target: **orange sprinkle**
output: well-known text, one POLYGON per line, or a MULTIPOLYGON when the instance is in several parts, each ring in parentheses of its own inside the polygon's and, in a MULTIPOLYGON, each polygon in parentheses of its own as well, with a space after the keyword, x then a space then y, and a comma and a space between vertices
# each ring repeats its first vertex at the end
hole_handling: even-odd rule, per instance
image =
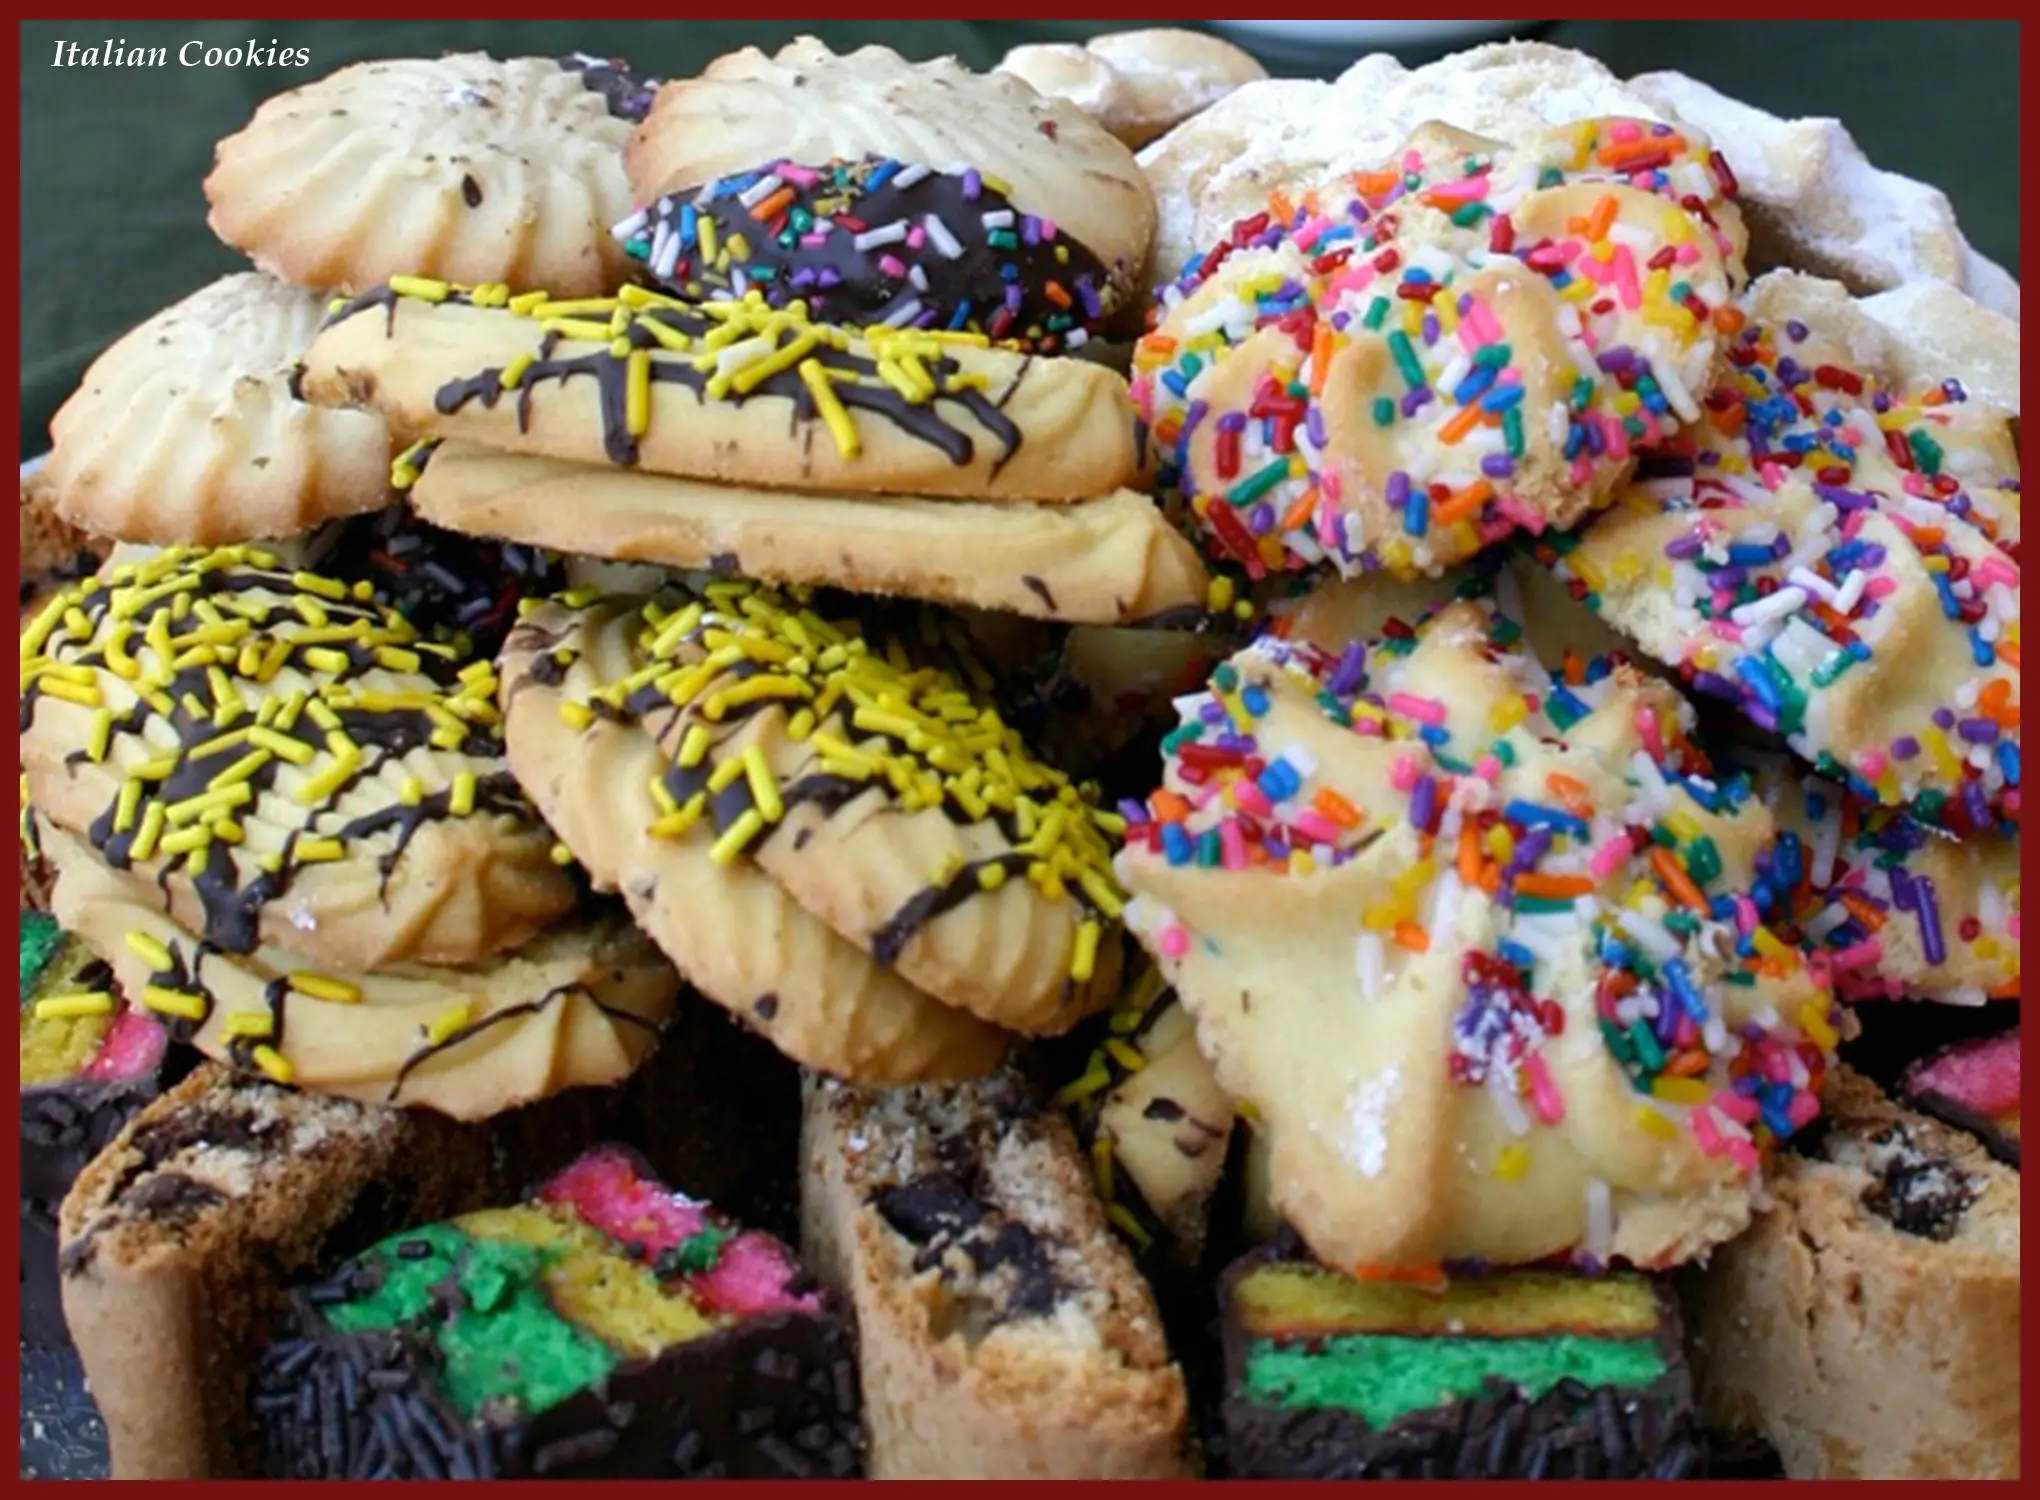
POLYGON ((2016 668, 2020 665, 2020 649, 2017 644, 2001 641, 1995 644, 1996 655, 2006 663, 2016 668))
POLYGON ((1596 203, 1587 220, 1585 238, 1592 242, 1599 242, 1606 238, 1619 210, 1618 200, 1611 194, 1606 194, 1596 203))
POLYGON ((1043 286, 1044 294, 1060 308, 1066 309, 1072 305, 1072 296, 1059 282, 1049 281, 1043 286))
POLYGON ((1674 1054, 1668 1058, 1661 1070, 1662 1074, 1678 1077, 1694 1076, 1705 1072, 1709 1062, 1708 1055, 1701 1049, 1691 1049, 1674 1054))
POLYGON ((1274 221, 1285 227, 1291 223, 1294 218, 1294 206, 1284 190, 1278 189, 1270 194, 1269 203, 1270 212, 1274 221))
POLYGON ((1392 931, 1392 937, 1398 945, 1410 951, 1419 953, 1426 952, 1429 946, 1428 932, 1423 927, 1406 920, 1396 923, 1392 931))
POLYGON ((2006 998, 2017 999, 2021 997, 2020 979, 2014 977, 1998 988, 1990 992, 1993 998, 2006 998))
POLYGON ((1591 821, 1594 807, 1587 795, 1587 788, 1577 780, 1561 773, 1553 772, 1547 776, 1547 786, 1559 800, 1567 812, 1585 821, 1591 821))
POLYGON ((1936 550, 1944 544, 1945 532, 1941 527, 1922 526, 1909 529, 1909 533, 1914 542, 1923 550, 1936 550))
POLYGON ((1463 884, 1477 887, 1480 881, 1482 861, 1478 835, 1472 822, 1464 822, 1461 826, 1458 843, 1457 858, 1457 874, 1463 884))
POLYGON ((1141 341, 1142 351, 1152 351, 1159 354, 1173 354, 1178 347, 1177 340, 1172 336, 1159 333, 1154 333, 1145 336, 1141 341))
POLYGON ((1738 402, 1722 410, 1708 409, 1708 421, 1715 429, 1727 435, 1733 436, 1741 431, 1746 422, 1747 414, 1743 404, 1738 402))
POLYGON ((2004 727, 2016 727, 2019 723, 2019 709, 2011 694, 2011 685, 2007 679, 1996 678, 1987 683, 1979 693, 1977 704, 1978 711, 2004 727))
POLYGON ((1671 895, 1682 904, 1702 914, 1710 913, 1711 909, 1706 899, 1678 859, 1668 850, 1661 846, 1653 846, 1650 855, 1652 867, 1671 895))
POLYGON ((1849 912, 1871 932, 1875 932, 1885 925, 1886 917, 1870 900, 1855 891, 1843 891, 1838 898, 1849 912))
POLYGON ((1341 828, 1350 829, 1358 826, 1362 820, 1362 815, 1353 805, 1328 785, 1319 789, 1313 799, 1312 807, 1330 821, 1341 828))
MULTIPOLYGON (((1633 141, 1609 141, 1600 146, 1596 154, 1602 165, 1619 168, 1630 162, 1651 158, 1666 152, 1675 156, 1687 149, 1687 143, 1683 136, 1674 133, 1662 136, 1646 134, 1633 141)), ((1602 201, 1613 203, 1611 198, 1602 201)))
POLYGON ((1373 1284, 1387 1283, 1409 1285, 1440 1291, 1446 1287, 1448 1279, 1442 1264, 1434 1263, 1402 1267, 1361 1262, 1353 1266, 1351 1273, 1357 1281, 1373 1284))
POLYGON ((1515 878, 1514 887, 1517 895, 1536 898, 1569 899, 1591 894, 1595 884, 1590 877, 1522 872, 1515 878))
POLYGON ((1383 170, 1374 172, 1357 172, 1352 175, 1352 180, 1356 190, 1363 198, 1374 198, 1382 196, 1393 190, 1400 180, 1401 174, 1393 170, 1383 170))
POLYGON ((1157 822, 1170 823, 1180 823, 1188 820, 1192 811, 1191 803, 1179 794, 1165 789, 1158 789, 1150 797, 1151 810, 1157 822))
POLYGON ((1303 206, 1306 216, 1313 218, 1318 217, 1320 213, 1320 198, 1317 189, 1311 189, 1304 195, 1303 206))
POLYGON ((1713 310, 1712 321, 1717 331, 1725 335, 1731 335, 1740 332, 1746 320, 1741 310, 1732 304, 1724 303, 1713 310))
POLYGON ((1443 502, 1435 506, 1431 512, 1431 521, 1434 526, 1450 525, 1471 517, 1493 494, 1493 486, 1489 480, 1482 478, 1452 494, 1443 502))
POLYGON ((1840 811, 1840 830, 1843 848, 1854 844, 1860 831, 1860 815, 1859 806, 1854 799, 1844 799, 1840 811))
POLYGON ((1304 492, 1282 519, 1282 530, 1293 530, 1302 527, 1310 518, 1318 503, 1319 493, 1314 486, 1304 492))
POLYGON ((760 224, 768 224, 790 206, 795 197, 795 189, 790 186, 783 186, 758 204, 752 211, 753 218, 760 224))
POLYGON ((1321 396, 1333 356, 1333 333, 1329 323, 1320 322, 1316 327, 1313 336, 1311 356, 1312 369, 1309 389, 1313 396, 1321 396))
POLYGON ((1447 444, 1455 444, 1468 434, 1478 422, 1482 414, 1480 406, 1475 402, 1462 407, 1441 425, 1437 435, 1440 441, 1447 444))
POLYGON ((1624 998, 1635 991, 1639 982, 1635 975, 1627 971, 1610 971, 1605 981, 1612 997, 1616 999, 1624 998))

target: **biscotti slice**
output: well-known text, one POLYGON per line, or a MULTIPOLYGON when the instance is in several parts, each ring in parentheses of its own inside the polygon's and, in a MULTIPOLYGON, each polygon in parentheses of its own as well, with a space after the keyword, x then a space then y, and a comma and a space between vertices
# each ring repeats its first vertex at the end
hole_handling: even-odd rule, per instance
POLYGON ((19 927, 20 987, 21 1219, 20 1263, 22 1340, 35 1345, 67 1343, 57 1283, 56 1210, 78 1174, 141 1106, 158 1093, 168 1033, 157 1017, 127 1003, 107 967, 46 913, 22 910, 19 927))
POLYGON ((2008 1032, 1953 1044, 1909 1067, 1899 1083, 1899 1095, 1910 1107, 1975 1136, 1989 1154, 2017 1171, 2020 1165, 2020 1031, 2016 1025, 2008 1032))
POLYGON ((1591 1277, 1537 1269, 1452 1277, 1442 1288, 1355 1280, 1277 1245, 1252 1252, 1228 1270, 1220 1288, 1228 1391, 1223 1414, 1232 1476, 1240 1478, 1683 1478, 1695 1471, 1700 1455, 1691 1383, 1681 1346, 1677 1304, 1664 1280, 1627 1272, 1591 1277))
POLYGON ((1782 1156, 1770 1185, 1776 1203, 1745 1235, 1722 1248, 1685 1289, 1696 1377, 1709 1426, 1768 1438, 1791 1478, 2016 1478, 2019 1472, 2019 1177, 1968 1137, 1889 1101, 1867 1079, 1840 1067, 1826 1092, 1829 1129, 1798 1156, 1782 1156))
POLYGON ((288 1283, 399 1228, 498 1201, 532 1175, 550 1170, 595 1135, 611 1096, 584 1090, 472 1127, 427 1112, 376 1108, 234 1075, 209 1062, 142 1110, 80 1175, 59 1214, 59 1261, 65 1315, 107 1428, 115 1478, 221 1478, 255 1474, 259 1449, 245 1394, 249 1371, 288 1283))
POLYGON ((1107 1224, 1066 1122, 1010 1066, 986 1080, 958 1087, 863 1091, 811 1076, 807 1083, 803 1146, 803 1249, 811 1265, 851 1301, 858 1323, 871 1478, 1188 1478, 1186 1394, 1151 1294, 1107 1224))
POLYGON ((857 1389, 848 1329, 830 1298, 778 1240, 735 1225, 703 1203, 660 1183, 626 1147, 598 1145, 522 1202, 400 1232, 295 1292, 257 1371, 251 1402, 262 1426, 267 1471, 290 1478, 697 1477, 848 1477, 858 1465, 857 1389))

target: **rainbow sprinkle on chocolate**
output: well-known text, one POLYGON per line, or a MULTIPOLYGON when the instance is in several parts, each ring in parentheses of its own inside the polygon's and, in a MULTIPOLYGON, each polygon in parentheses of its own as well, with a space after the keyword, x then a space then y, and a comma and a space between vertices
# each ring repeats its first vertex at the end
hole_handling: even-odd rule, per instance
POLYGON ((1106 269, 1052 220, 1013 208, 1003 183, 972 168, 944 171, 875 156, 811 166, 783 160, 661 198, 614 226, 612 233, 658 284, 689 301, 741 299, 755 289, 775 308, 800 299, 817 321, 977 333, 1003 344, 1045 354, 1074 352, 1098 332, 1108 316, 1106 269))

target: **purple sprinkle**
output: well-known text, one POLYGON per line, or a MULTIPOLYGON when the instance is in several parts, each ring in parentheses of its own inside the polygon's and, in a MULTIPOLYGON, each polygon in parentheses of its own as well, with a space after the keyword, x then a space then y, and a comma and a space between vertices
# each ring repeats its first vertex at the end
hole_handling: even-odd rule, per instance
POLYGON ((1768 733, 1776 733, 1779 729, 1779 724, 1776 714, 1759 702, 1753 700, 1744 704, 1743 710, 1746 716, 1759 728, 1768 733))
POLYGON ((1087 318, 1096 319, 1102 315, 1102 303, 1091 278, 1087 275, 1076 279, 1075 283, 1079 298, 1083 305, 1087 318))
POLYGON ((1664 547, 1665 555, 1676 560, 1689 560, 1700 555, 1704 547, 1704 541, 1696 531, 1675 538, 1664 547))
POLYGON ((1222 432, 1239 432, 1244 431, 1248 420, 1246 414, 1239 412, 1226 412, 1218 420, 1218 430, 1222 432))
POLYGON ((1122 798, 1118 804, 1118 811, 1129 825, 1145 824, 1148 820, 1147 810, 1143 804, 1131 798, 1122 798))
POLYGON ((1887 551, 1883 544, 1867 543, 1862 545, 1856 556, 1855 566, 1866 569, 1874 569, 1879 567, 1886 561, 1887 551))
POLYGON ((1838 486, 1817 482, 1812 487, 1819 498, 1833 505, 1840 511, 1845 513, 1874 507, 1875 501, 1870 495, 1838 486))
POLYGON ((1807 325, 1802 321, 1795 318, 1787 321, 1786 330, 1789 337, 1795 342, 1803 342, 1808 336, 1810 331, 1807 325))
POLYGON ((1994 743, 1998 737, 1999 731, 1997 724, 1992 719, 1978 717, 1960 720, 1957 731, 1961 738, 1969 743, 1983 745, 1994 743))
POLYGON ((1264 501, 1253 504, 1247 516, 1247 523, 1250 533, 1257 537, 1264 537, 1274 529, 1276 517, 1273 508, 1264 501))
POLYGON ((1385 500, 1392 509, 1400 510, 1406 507, 1410 492, 1410 481, 1408 473, 1399 469, 1391 472, 1385 487, 1385 500))
POLYGON ((1980 781, 1972 779, 1964 784, 1964 805, 1974 826, 1981 828, 1990 826, 1989 810, 1980 781))
POLYGON ((976 201, 981 194, 983 185, 981 173, 976 168, 966 168, 962 178, 962 192, 966 201, 976 201))
POLYGON ((1922 876, 1915 880, 1916 907, 1925 957, 1930 964, 1941 964, 1946 957, 1940 918, 1932 879, 1922 876))
POLYGON ((1421 829, 1428 829, 1436 809, 1436 798, 1437 784, 1435 778, 1427 772, 1418 778, 1413 789, 1409 816, 1412 824, 1421 829))
POLYGON ((1327 441, 1322 408, 1314 402, 1307 411, 1305 422, 1306 435, 1314 447, 1323 448, 1327 441))
POLYGON ((1352 316, 1350 312, 1342 309, 1332 314, 1331 323, 1335 330, 1343 332, 1351 321, 1352 316))
POLYGON ((1347 647, 1327 684, 1328 690, 1336 697, 1347 697, 1359 691, 1365 681, 1366 649, 1364 643, 1354 642, 1347 647))
POLYGON ((1675 1036, 1681 1011, 1679 1006, 1670 1002, 1670 997, 1660 997, 1659 1010, 1654 1022, 1654 1031, 1660 1043, 1668 1045, 1675 1036))
POLYGON ((1441 331, 1439 321, 1434 313, 1426 313, 1421 324, 1421 335, 1425 344, 1429 346, 1437 343, 1441 331))
POLYGON ((1899 760, 1909 760, 1919 755, 1921 748, 1919 741, 1914 736, 1904 735, 1894 740, 1889 747, 1892 757, 1899 760))
POLYGON ((1489 478, 1507 478, 1513 475, 1515 466, 1513 460, 1505 453, 1494 453, 1484 457, 1481 462, 1482 473, 1489 478))
POLYGON ((1004 304, 1007 309, 1016 314, 1021 310, 1023 294, 1017 283, 1006 285, 1004 293, 1004 304))
POLYGON ((1692 679, 1692 685, 1696 690, 1731 703, 1739 703, 1742 696, 1736 685, 1722 675, 1709 670, 1697 670, 1692 679))
POLYGON ((1199 712, 1200 719, 1203 723, 1211 725, 1218 725, 1226 722, 1226 714, 1222 706, 1215 702, 1207 702, 1200 707, 1199 712))
POLYGON ((843 278, 841 273, 833 267, 823 267, 818 274, 818 284, 824 289, 832 288, 840 284, 843 278))
POLYGON ((1960 381, 1952 377, 1943 381, 1941 388, 1945 396, 1952 402, 1963 402, 1967 399, 1965 389, 1960 381))
POLYGON ((1936 726, 1944 731, 1951 729, 1956 721, 1953 711, 1943 705, 1932 711, 1932 719, 1936 726))
POLYGON ((1406 419, 1413 416, 1434 399, 1433 391, 1428 386, 1416 388, 1405 394, 1401 402, 1401 412, 1406 419))
POLYGON ((1901 911, 1910 911, 1916 908, 1916 883, 1910 873, 1900 866, 1894 866, 1889 870, 1893 907, 1901 911))
POLYGON ((1471 293, 1464 292, 1459 295, 1457 303, 1457 311, 1463 316, 1470 310, 1473 304, 1473 297, 1471 293))
POLYGON ((1022 218, 1022 243, 1030 248, 1040 244, 1040 220, 1036 215, 1028 214, 1022 218))

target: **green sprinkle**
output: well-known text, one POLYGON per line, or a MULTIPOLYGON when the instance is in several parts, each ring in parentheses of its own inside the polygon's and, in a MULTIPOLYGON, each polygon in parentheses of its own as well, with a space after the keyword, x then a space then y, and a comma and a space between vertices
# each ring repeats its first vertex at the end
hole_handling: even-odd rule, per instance
POLYGON ((1451 214, 1451 221, 1456 227, 1469 228, 1476 226, 1493 211, 1487 205, 1475 200, 1462 206, 1451 214))
POLYGON ((1940 473, 1943 460, 1943 450, 1924 429, 1917 429, 1909 434, 1909 442, 1915 461, 1921 472, 1930 477, 1940 473))
POLYGON ((1263 496, 1288 477, 1290 467, 1288 457, 1278 457, 1256 473, 1241 481, 1229 490, 1226 498, 1235 506, 1249 504, 1263 496))
POLYGON ((1196 864, 1202 868, 1216 868, 1222 862, 1222 849, 1220 835, 1216 829, 1210 829, 1200 835, 1196 852, 1196 864))
POLYGON ((1503 409, 1501 425, 1507 452, 1513 458, 1521 458, 1525 451, 1521 409, 1519 405, 1513 405, 1503 409))
POLYGON ((995 247, 1008 250, 1016 250, 1019 245, 1019 238, 1012 230, 1000 229, 991 231, 987 235, 987 243, 995 247))
POLYGON ((1596 384, 1591 376, 1581 375, 1576 379, 1569 400, 1569 408, 1575 412, 1582 412, 1591 404, 1596 384))
POLYGON ((1563 171, 1552 165, 1539 172, 1538 183, 1539 188, 1546 188, 1556 186, 1563 182, 1563 171))
POLYGON ((1387 342, 1391 354, 1401 374, 1412 390, 1423 389, 1426 385, 1424 373, 1407 335, 1398 329, 1389 334, 1387 342))
POLYGON ((1363 324, 1367 329, 1378 331, 1385 320, 1390 307, 1390 300, 1384 296, 1377 296, 1363 316, 1363 324))
POLYGON ((1647 1022, 1640 1018, 1630 1023, 1628 1031, 1637 1060, 1649 1074, 1655 1075, 1662 1070, 1666 1058, 1647 1022))
POLYGON ((1496 342, 1483 346, 1473 354, 1473 364, 1479 368, 1501 369, 1510 363, 1512 356, 1512 346, 1505 342, 1496 342))
POLYGON ((1690 843, 1683 852, 1689 874, 1696 884, 1703 887, 1714 881, 1722 872, 1722 862, 1718 849, 1710 838, 1703 835, 1690 843))
POLYGON ((1379 426, 1386 427, 1392 424, 1396 411, 1396 404, 1392 397, 1376 397, 1372 407, 1372 412, 1375 423, 1379 426))
POLYGON ((736 1230, 709 1224, 661 1255, 652 1268, 655 1275, 664 1280, 679 1275, 702 1275, 714 1270, 721 1257, 723 1246, 735 1236, 736 1230))
POLYGON ((1516 754, 1511 744, 1505 739, 1498 739, 1490 746, 1490 751, 1505 767, 1514 765, 1516 761, 1516 754))

